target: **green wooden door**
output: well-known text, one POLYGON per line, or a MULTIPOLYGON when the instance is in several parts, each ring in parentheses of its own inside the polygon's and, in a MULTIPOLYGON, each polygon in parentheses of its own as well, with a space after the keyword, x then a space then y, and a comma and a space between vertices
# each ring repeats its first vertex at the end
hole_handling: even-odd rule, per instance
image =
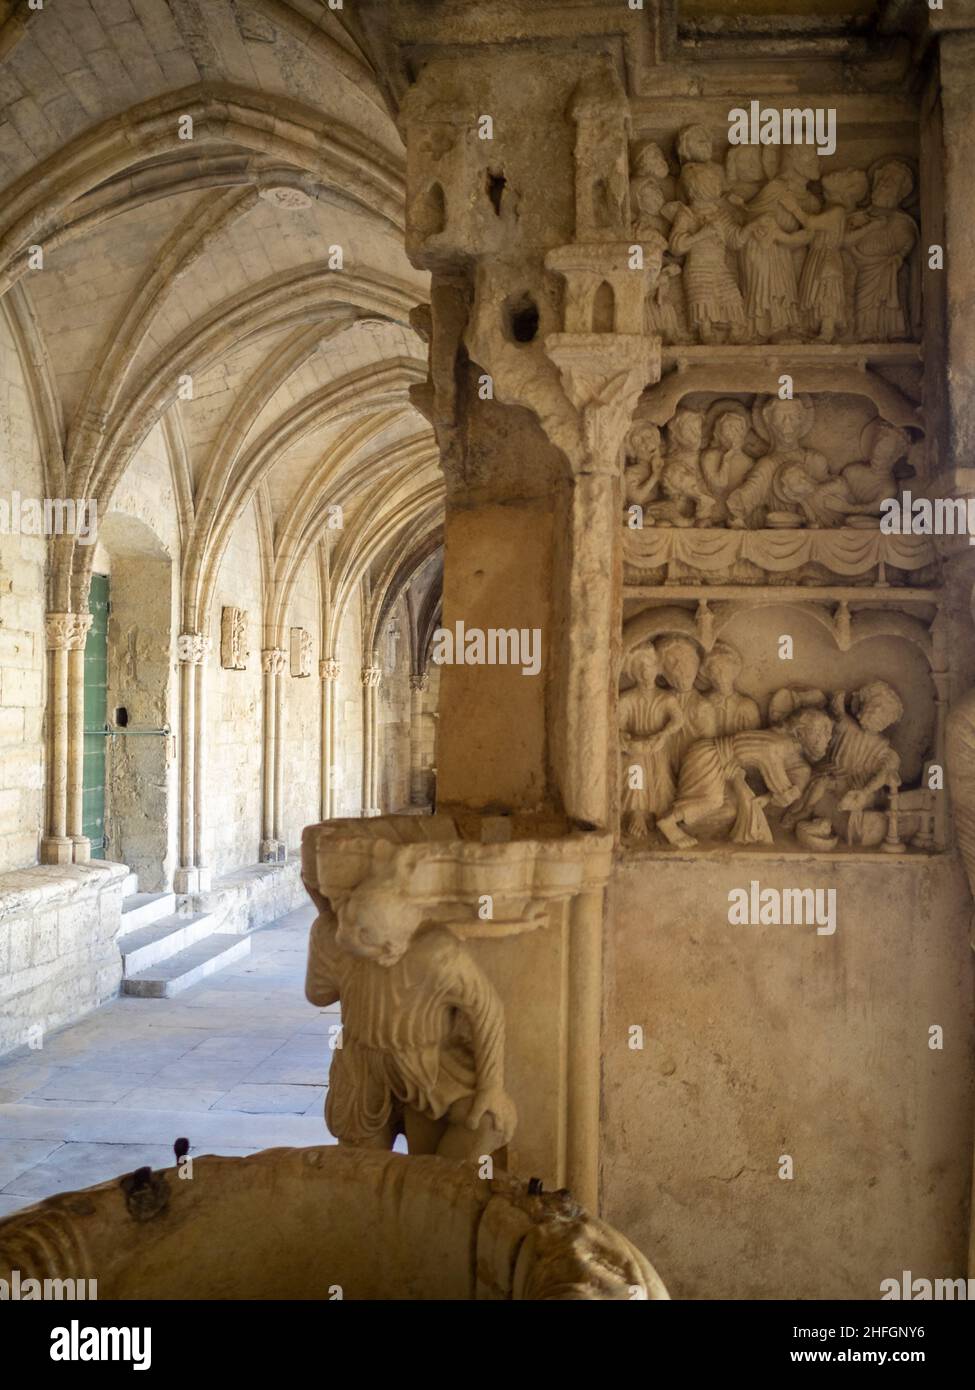
POLYGON ((92 578, 88 605, 93 619, 87 638, 84 661, 84 752, 83 775, 83 834, 91 840, 91 858, 104 858, 106 853, 105 814, 106 761, 107 747, 107 677, 109 586, 109 576, 94 574, 92 578))

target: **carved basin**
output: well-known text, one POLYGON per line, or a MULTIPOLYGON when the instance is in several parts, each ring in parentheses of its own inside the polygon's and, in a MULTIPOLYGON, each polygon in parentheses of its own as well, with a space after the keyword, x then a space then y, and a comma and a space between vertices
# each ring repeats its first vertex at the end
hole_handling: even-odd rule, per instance
POLYGON ((570 1299, 668 1299, 665 1287, 645 1257, 614 1229, 584 1213, 566 1193, 534 1194, 526 1183, 506 1177, 482 1180, 473 1169, 433 1157, 318 1147, 273 1149, 245 1158, 205 1157, 193 1160, 191 1178, 170 1169, 136 1174, 81 1191, 57 1195, 0 1222, 0 1279, 73 1279, 97 1280, 98 1299, 503 1300, 570 1299))
POLYGON ((520 834, 504 816, 477 819, 483 839, 464 838, 461 826, 447 814, 428 817, 396 816, 331 821, 305 828, 302 841, 302 872, 306 885, 328 895, 348 892, 368 878, 380 877, 395 866, 403 893, 431 907, 431 914, 462 919, 476 916, 477 900, 485 894, 494 898, 494 920, 514 920, 557 899, 563 899, 604 884, 611 868, 612 836, 578 831, 542 834, 520 834))

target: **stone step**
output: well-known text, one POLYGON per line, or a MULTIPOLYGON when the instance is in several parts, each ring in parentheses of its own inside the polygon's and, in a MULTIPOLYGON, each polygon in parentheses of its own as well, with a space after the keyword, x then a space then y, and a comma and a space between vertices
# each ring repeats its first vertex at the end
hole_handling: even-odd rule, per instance
POLYGON ((250 937, 227 933, 215 933, 146 970, 122 980, 123 994, 147 997, 170 997, 250 953, 251 943, 250 937))
POLYGON ((122 937, 133 931, 149 926, 172 914, 176 906, 175 896, 172 892, 154 893, 145 893, 137 892, 123 898, 121 908, 121 923, 119 936, 122 937))
POLYGON ((177 914, 168 915, 151 924, 126 933, 120 943, 124 972, 127 977, 136 975, 190 947, 214 932, 215 918, 211 912, 185 916, 177 914))
POLYGON ((139 893, 138 878, 135 873, 130 872, 122 882, 121 889, 123 899, 139 893))

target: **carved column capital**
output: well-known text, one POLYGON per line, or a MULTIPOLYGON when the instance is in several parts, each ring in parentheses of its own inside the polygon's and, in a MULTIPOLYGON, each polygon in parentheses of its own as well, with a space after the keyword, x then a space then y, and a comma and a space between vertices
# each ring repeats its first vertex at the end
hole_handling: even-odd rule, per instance
POLYGON ((50 612, 45 615, 45 627, 46 643, 48 650, 69 650, 77 630, 76 623, 78 615, 67 612, 50 612))
POLYGON ((284 675, 287 669, 287 654, 283 649, 275 648, 261 650, 261 667, 263 674, 284 675))
POLYGON ((74 620, 74 628, 69 638, 68 645, 69 650, 84 650, 89 632, 93 622, 93 615, 89 612, 80 612, 72 615, 74 620))
POLYGON ((361 681, 364 688, 377 688, 381 682, 382 674, 382 668, 378 666, 368 666, 361 669, 361 681))
POLYGON ((429 687, 429 676, 427 672, 417 674, 415 673, 410 675, 410 689, 415 693, 426 693, 429 687))
POLYGON ((319 661, 319 676, 322 681, 334 681, 338 679, 341 673, 341 663, 333 658, 319 661))
POLYGON ((203 663, 210 649, 210 640, 205 634, 198 632, 183 632, 177 636, 177 659, 180 664, 191 665, 198 665, 203 663))

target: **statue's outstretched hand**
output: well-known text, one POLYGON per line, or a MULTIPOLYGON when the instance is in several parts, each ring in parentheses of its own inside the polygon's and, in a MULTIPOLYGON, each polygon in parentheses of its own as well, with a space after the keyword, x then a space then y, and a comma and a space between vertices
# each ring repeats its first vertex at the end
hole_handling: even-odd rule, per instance
POLYGON ((513 1101, 502 1088, 488 1088, 478 1091, 474 1096, 466 1123, 469 1129, 475 1130, 486 1116, 492 1121, 494 1128, 500 1132, 505 1143, 512 1137, 517 1121, 517 1114, 513 1101))

